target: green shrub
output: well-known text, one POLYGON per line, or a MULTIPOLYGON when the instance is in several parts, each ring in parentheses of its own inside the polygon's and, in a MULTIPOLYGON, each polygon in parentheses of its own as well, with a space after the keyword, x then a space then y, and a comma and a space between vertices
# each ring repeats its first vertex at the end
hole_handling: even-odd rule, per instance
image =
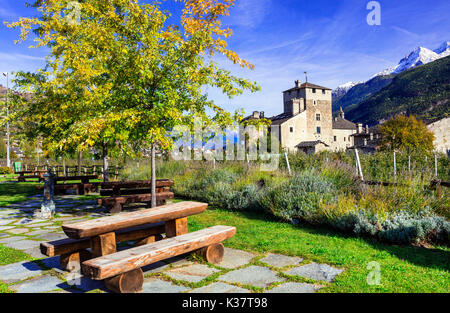
POLYGON ((13 170, 11 168, 7 167, 0 167, 0 175, 12 174, 13 172, 13 170))

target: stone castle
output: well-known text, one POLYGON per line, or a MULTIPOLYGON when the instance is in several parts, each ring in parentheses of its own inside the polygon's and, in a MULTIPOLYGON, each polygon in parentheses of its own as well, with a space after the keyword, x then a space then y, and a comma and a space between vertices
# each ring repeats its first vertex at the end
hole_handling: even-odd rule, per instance
MULTIPOLYGON (((283 103, 284 113, 270 118, 273 125, 279 125, 280 129, 280 139, 281 148, 292 152, 301 151, 311 154, 325 150, 338 151, 345 150, 354 146, 355 136, 359 134, 368 133, 368 129, 363 129, 362 124, 356 124, 345 119, 344 113, 341 109, 336 117, 333 118, 332 109, 332 90, 328 88, 317 85, 307 82, 302 84, 297 80, 294 87, 283 92, 283 103)), ((243 120, 264 118, 264 112, 255 111, 252 115, 243 120)))

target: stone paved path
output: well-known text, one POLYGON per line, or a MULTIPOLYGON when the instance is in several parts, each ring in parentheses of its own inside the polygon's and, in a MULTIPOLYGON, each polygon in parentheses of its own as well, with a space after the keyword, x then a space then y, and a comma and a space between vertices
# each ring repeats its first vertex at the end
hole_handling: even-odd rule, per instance
MULTIPOLYGON (((224 260, 220 264, 214 265, 206 264, 201 260, 191 256, 179 257, 155 263, 144 268, 145 279, 143 289, 143 293, 244 293, 257 292, 280 293, 312 293, 332 282, 343 271, 328 265, 304 262, 302 258, 275 254, 258 254, 240 250, 226 248, 224 260)), ((97 207, 95 200, 82 200, 75 196, 67 196, 57 197, 56 204, 57 216, 51 221, 33 219, 33 211, 40 208, 41 196, 35 196, 28 201, 0 209, 0 244, 29 254, 34 260, 0 266, 0 281, 8 285, 9 289, 19 293, 41 293, 54 292, 58 293, 107 292, 102 281, 94 281, 83 276, 79 273, 69 273, 61 270, 58 257, 48 258, 40 253, 39 243, 66 238, 60 227, 62 223, 75 222, 110 215, 101 207, 97 207)), ((120 244, 125 248, 133 243, 120 244)))

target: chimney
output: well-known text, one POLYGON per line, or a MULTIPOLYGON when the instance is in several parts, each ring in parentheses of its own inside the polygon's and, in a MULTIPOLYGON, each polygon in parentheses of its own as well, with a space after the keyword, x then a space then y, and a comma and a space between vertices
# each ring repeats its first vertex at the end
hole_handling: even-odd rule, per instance
POLYGON ((359 134, 363 132, 363 124, 362 123, 358 123, 357 126, 357 133, 359 134))
POLYGON ((263 119, 264 117, 264 111, 260 112, 260 118, 263 119))
POLYGON ((295 87, 300 88, 301 84, 301 81, 300 80, 296 80, 295 83, 295 87))

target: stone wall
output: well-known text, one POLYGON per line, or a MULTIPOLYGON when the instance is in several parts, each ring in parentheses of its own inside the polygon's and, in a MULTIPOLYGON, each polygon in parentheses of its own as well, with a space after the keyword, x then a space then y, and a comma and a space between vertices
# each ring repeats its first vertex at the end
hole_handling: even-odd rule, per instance
POLYGON ((435 135, 435 139, 434 143, 436 151, 446 153, 450 150, 450 141, 449 143, 450 137, 449 139, 450 133, 450 118, 448 117, 447 117, 429 125, 428 124, 428 129, 432 131, 435 135))

